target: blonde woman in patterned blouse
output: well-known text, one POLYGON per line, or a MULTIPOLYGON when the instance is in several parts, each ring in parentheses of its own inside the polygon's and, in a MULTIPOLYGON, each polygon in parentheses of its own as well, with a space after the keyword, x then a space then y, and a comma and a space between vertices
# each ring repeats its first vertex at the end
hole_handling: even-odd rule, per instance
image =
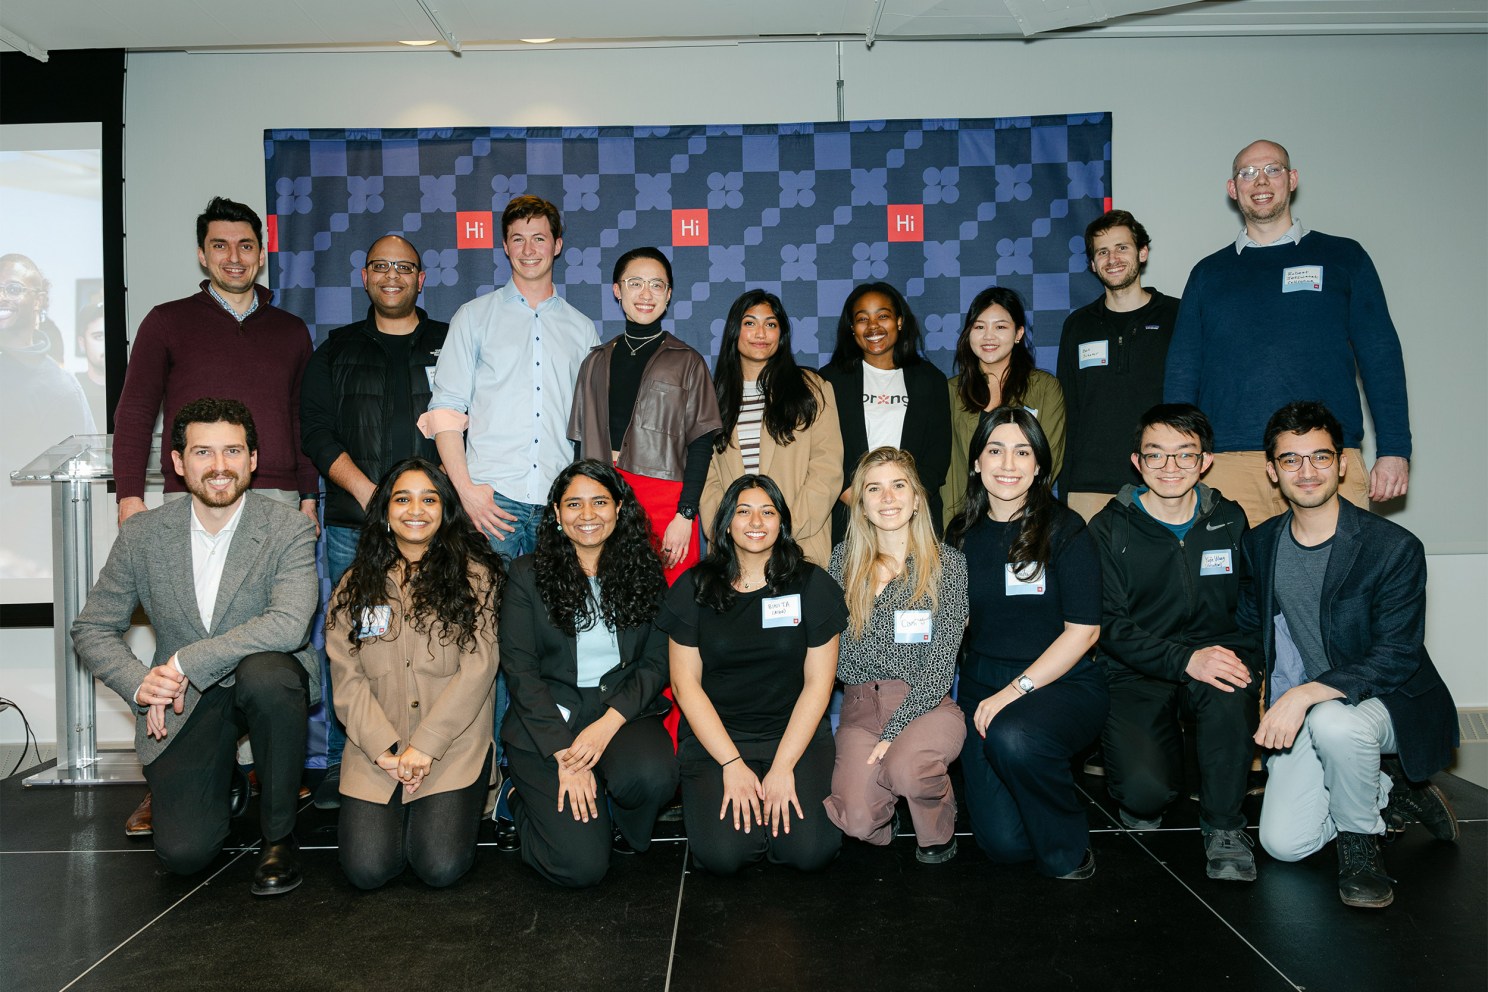
POLYGON ((917 840, 917 860, 932 865, 955 857, 955 802, 946 766, 960 754, 966 732, 964 718, 949 696, 967 613, 967 572, 963 554, 935 540, 928 497, 909 452, 882 446, 862 456, 853 476, 847 538, 834 548, 829 571, 844 586, 850 622, 842 636, 837 675, 845 686, 831 794, 824 802, 828 817, 847 834, 875 845, 888 845, 894 836, 893 819, 898 798, 906 799, 917 840))

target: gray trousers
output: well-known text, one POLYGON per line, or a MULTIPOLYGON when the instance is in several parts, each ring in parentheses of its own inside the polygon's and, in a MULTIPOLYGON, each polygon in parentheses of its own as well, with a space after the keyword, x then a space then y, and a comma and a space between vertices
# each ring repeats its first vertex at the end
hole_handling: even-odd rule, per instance
POLYGON ((1273 755, 1267 761, 1268 778, 1259 827, 1259 839, 1264 849, 1276 860, 1294 862, 1311 855, 1333 840, 1339 832, 1382 835, 1386 830, 1380 812, 1387 804, 1392 780, 1381 770, 1380 755, 1397 752, 1397 744, 1392 722, 1384 703, 1373 697, 1355 706, 1336 699, 1319 703, 1311 708, 1291 748, 1273 755))

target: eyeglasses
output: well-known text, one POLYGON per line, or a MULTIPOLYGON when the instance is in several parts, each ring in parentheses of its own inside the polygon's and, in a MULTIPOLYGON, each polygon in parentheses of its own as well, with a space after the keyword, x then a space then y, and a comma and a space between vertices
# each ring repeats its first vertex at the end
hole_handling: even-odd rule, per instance
POLYGON ((660 279, 645 280, 638 277, 634 277, 623 280, 622 284, 626 290, 636 294, 641 291, 643 287, 650 289, 652 293, 660 295, 666 293, 670 288, 667 282, 660 279))
POLYGON ((19 300, 38 291, 20 282, 11 281, 0 284, 0 296, 14 300, 19 300))
POLYGON ((377 274, 384 274, 391 270, 401 275, 411 275, 418 271, 417 263, 400 260, 396 261, 379 259, 370 261, 366 264, 367 269, 377 274))
POLYGON ((1274 180, 1279 178, 1291 170, 1289 166, 1277 163, 1270 163, 1260 167, 1252 165, 1240 168, 1235 174, 1235 178, 1247 183, 1252 182, 1263 172, 1268 179, 1274 180))
POLYGON ((1198 466, 1201 459, 1201 454, 1194 452, 1185 452, 1173 454, 1157 452, 1144 452, 1139 455, 1146 466, 1150 469, 1156 470, 1164 468, 1170 459, 1181 469, 1190 470, 1198 466))
POLYGON ((1305 455, 1290 452, 1277 455, 1273 460, 1279 467, 1288 472, 1294 472, 1299 470, 1304 460, 1310 460, 1313 466, 1318 469, 1327 469, 1335 463, 1338 453, 1328 449, 1322 449, 1305 455))

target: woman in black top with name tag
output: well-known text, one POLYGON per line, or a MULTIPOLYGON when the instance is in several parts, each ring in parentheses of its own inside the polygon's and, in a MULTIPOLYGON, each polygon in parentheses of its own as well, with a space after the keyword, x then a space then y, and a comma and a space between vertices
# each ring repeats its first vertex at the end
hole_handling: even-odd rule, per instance
POLYGON ((837 856, 842 836, 821 807, 830 790, 835 748, 825 714, 835 678, 839 635, 847 621, 842 589, 823 569, 806 561, 791 535, 791 515, 780 490, 769 477, 749 474, 736 479, 726 490, 714 521, 708 556, 673 585, 656 623, 669 634, 672 688, 683 715, 679 738, 684 819, 694 863, 713 874, 731 874, 762 858, 808 871, 823 868, 837 856))
POLYGON ((1099 735, 1108 713, 1107 682, 1092 658, 1101 623, 1101 573, 1096 549, 1080 517, 1053 498, 1051 449, 1037 419, 1028 410, 1003 406, 988 414, 971 438, 966 503, 947 529, 947 541, 965 552, 968 568, 969 624, 962 657, 958 699, 969 726, 961 757, 968 809, 977 843, 995 863, 1033 861, 1041 875, 1068 879, 1087 879, 1095 870, 1084 806, 1074 784, 1070 759, 1099 735))

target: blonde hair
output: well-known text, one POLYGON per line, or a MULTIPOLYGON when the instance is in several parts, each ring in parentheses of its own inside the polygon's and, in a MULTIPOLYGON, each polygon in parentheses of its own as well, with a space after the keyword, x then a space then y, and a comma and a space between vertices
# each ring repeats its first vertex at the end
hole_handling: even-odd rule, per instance
POLYGON ((904 571, 888 584, 909 583, 912 590, 907 603, 926 605, 932 612, 936 609, 941 575, 940 550, 929 515, 928 495, 917 473, 913 456, 908 451, 886 446, 871 450, 861 457, 852 476, 849 519, 844 544, 843 583, 849 614, 849 629, 854 640, 862 638, 875 604, 875 566, 881 561, 888 562, 888 557, 879 551, 878 529, 868 521, 864 507, 866 476, 873 469, 888 464, 900 467, 917 501, 917 508, 908 523, 908 541, 904 571))

